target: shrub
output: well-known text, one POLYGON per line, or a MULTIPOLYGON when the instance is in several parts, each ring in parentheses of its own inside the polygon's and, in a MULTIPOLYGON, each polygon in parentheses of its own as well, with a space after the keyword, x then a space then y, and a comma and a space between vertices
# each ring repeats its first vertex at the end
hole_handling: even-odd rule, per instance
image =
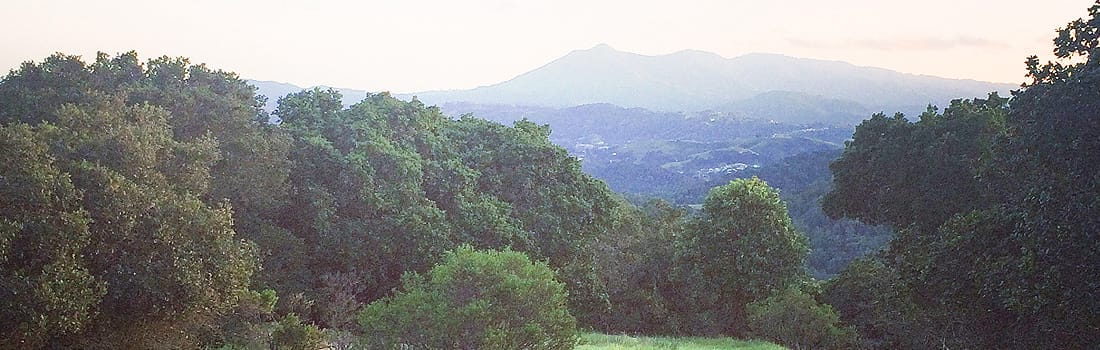
POLYGON ((301 319, 295 314, 288 314, 278 322, 277 326, 271 335, 271 346, 275 349, 306 350, 313 350, 322 348, 324 345, 324 336, 320 329, 314 325, 303 323, 301 319))
POLYGON ((752 335, 795 349, 845 349, 858 348, 860 344, 857 333, 854 329, 842 325, 836 312, 828 305, 819 304, 813 297, 796 288, 789 288, 763 300, 747 304, 747 325, 752 335))
POLYGON ((821 301, 833 307, 842 321, 858 330, 865 347, 876 349, 896 349, 900 348, 919 349, 941 348, 943 344, 938 341, 943 339, 935 334, 938 310, 920 307, 915 302, 913 291, 902 279, 897 268, 888 264, 880 257, 868 257, 855 260, 838 275, 827 282, 823 287, 821 301))
POLYGON ((523 253, 508 251, 478 251, 466 246, 446 254, 443 262, 435 267, 425 276, 408 272, 402 279, 402 288, 395 295, 369 304, 360 315, 360 323, 365 330, 364 345, 370 348, 466 349, 572 349, 576 342, 576 320, 567 310, 565 286, 554 279, 553 271, 544 263, 533 263, 523 253))

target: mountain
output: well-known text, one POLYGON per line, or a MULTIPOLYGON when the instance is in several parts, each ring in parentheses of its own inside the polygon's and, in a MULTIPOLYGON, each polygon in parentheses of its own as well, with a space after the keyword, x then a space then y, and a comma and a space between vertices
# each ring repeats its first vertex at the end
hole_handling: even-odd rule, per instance
POLYGON ((274 111, 277 106, 277 102, 280 97, 293 93, 300 92, 302 88, 291 84, 272 81, 251 80, 247 80, 247 83, 257 88, 257 95, 261 95, 267 98, 267 99, 263 108, 269 112, 274 111))
POLYGON ((907 74, 879 68, 862 67, 843 62, 797 58, 774 54, 750 54, 729 59, 709 52, 687 50, 665 55, 649 56, 615 50, 607 45, 599 45, 590 49, 574 51, 539 68, 504 82, 470 90, 430 91, 413 94, 426 103, 461 102, 565 107, 595 103, 609 103, 626 107, 640 107, 658 111, 696 111, 709 109, 718 110, 765 93, 780 91, 831 100, 844 100, 865 106, 868 111, 892 111, 920 112, 929 104, 944 106, 953 98, 983 97, 993 90, 1006 95, 1015 85, 907 74))
MULTIPOLYGON (((269 112, 274 111, 277 106, 278 99, 289 94, 299 92, 305 89, 311 89, 315 87, 304 88, 291 84, 273 81, 257 80, 247 80, 247 82, 257 88, 257 94, 267 97, 264 109, 269 112)), ((332 88, 342 94, 342 101, 344 105, 350 105, 363 100, 369 92, 367 91, 343 88, 332 88)), ((317 88, 327 89, 327 86, 314 86, 317 88)))

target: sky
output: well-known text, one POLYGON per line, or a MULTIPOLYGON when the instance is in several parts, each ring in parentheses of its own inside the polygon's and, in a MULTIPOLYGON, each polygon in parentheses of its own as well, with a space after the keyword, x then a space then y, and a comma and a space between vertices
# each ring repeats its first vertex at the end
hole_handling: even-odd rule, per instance
POLYGON ((319 85, 376 91, 409 92, 446 89, 466 89, 501 82, 541 66, 572 51, 604 43, 621 50, 654 56, 689 49, 708 51, 727 57, 759 52, 847 62, 916 74, 1011 83, 1024 82, 1024 59, 1032 53, 1049 59, 1056 28, 1086 15, 1092 0, 933 0, 911 1, 881 0, 633 0, 486 0, 482 1, 428 0, 345 1, 223 0, 165 1, 5 0, 0 5, 0 70, 16 69, 24 61, 40 61, 56 51, 81 56, 89 62, 99 50, 112 55, 136 49, 140 57, 183 56, 217 69, 237 72, 242 78, 285 82, 305 87, 319 85))

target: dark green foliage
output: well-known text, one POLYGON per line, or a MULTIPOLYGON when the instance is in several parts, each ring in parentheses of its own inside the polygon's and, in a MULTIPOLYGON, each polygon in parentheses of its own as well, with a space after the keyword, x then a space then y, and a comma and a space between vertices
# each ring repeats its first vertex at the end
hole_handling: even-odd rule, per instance
MULTIPOLYGON (((14 278, 3 283, 2 292, 43 299, 38 301, 3 298, 25 305, 13 308, 2 320, 13 333, 3 336, 22 347, 154 346, 191 347, 207 342, 225 313, 230 312, 258 266, 252 244, 237 238, 230 202, 253 209, 246 197, 232 194, 246 186, 221 187, 241 175, 241 170, 259 164, 232 159, 245 152, 256 158, 262 154, 271 131, 254 122, 258 114, 251 89, 231 74, 211 71, 201 66, 188 66, 185 60, 157 59, 144 68, 132 52, 111 59, 102 53, 93 65, 85 65, 78 57, 54 55, 39 64, 27 63, 0 81, 0 127, 13 133, 6 147, 17 147, 23 151, 5 150, 11 168, 5 169, 4 198, 15 200, 4 212, 2 275, 14 278), (203 100, 187 108, 177 104, 205 90, 203 100), (52 282, 34 291, 35 278, 48 274, 52 282), (52 235, 37 232, 49 225, 59 240, 37 242, 52 235), (53 199, 34 206, 35 192, 53 199), (252 144, 229 147, 247 134, 252 144), (210 93, 209 86, 225 87, 210 93)), ((268 191, 252 198, 268 197, 278 191, 268 191)))
MULTIPOLYGON (((963 271, 970 267, 987 268, 977 262, 939 261, 935 259, 964 258, 966 251, 981 251, 984 246, 943 235, 939 227, 959 215, 990 206, 995 200, 979 175, 984 164, 990 157, 992 140, 1002 132, 1009 109, 1007 100, 992 93, 987 99, 956 100, 940 115, 930 108, 913 124, 899 114, 890 119, 878 114, 860 125, 841 157, 831 165, 836 186, 822 201, 825 212, 832 216, 844 216, 875 224, 887 224, 899 230, 887 253, 887 265, 873 269, 863 263, 849 266, 856 271, 843 273, 840 278, 845 281, 833 294, 845 320, 856 324, 872 346, 928 347, 934 344, 967 347, 992 346, 973 336, 959 334, 987 334, 998 327, 998 320, 1004 316, 990 306, 973 299, 955 299, 938 293, 945 290, 933 288, 930 281, 947 276, 967 276, 963 271), (875 288, 868 292, 857 291, 853 286, 863 284, 875 288), (854 306, 878 301, 879 308, 863 308, 854 306), (943 250, 948 243, 958 245, 952 250, 943 250), (918 342, 911 339, 937 339, 933 342, 918 342), (879 320, 879 324, 867 324, 862 320, 879 320), (885 312, 882 305, 898 309, 885 312), (896 296, 887 300, 879 300, 886 295, 896 296), (859 303, 856 298, 870 298, 859 303)), ((975 290, 970 275, 959 284, 941 283, 941 287, 965 293, 975 290)))
MULTIPOLYGON (((896 290, 909 290, 922 318, 933 320, 918 327, 945 346, 985 348, 1088 348, 1100 341, 1100 304, 1094 296, 1100 293, 1100 248, 1097 234, 1100 230, 1100 163, 1096 150, 1100 148, 1100 58, 1094 55, 1100 18, 1100 3, 1090 8, 1091 18, 1074 21, 1058 32, 1055 53, 1061 61, 1041 65, 1034 56, 1026 61, 1033 81, 1015 94, 1010 104, 991 110, 974 109, 982 101, 986 106, 995 99, 962 102, 963 111, 978 111, 997 132, 989 133, 969 122, 949 127, 965 143, 946 142, 946 138, 903 137, 901 132, 888 134, 860 133, 849 147, 856 159, 886 160, 881 169, 864 162, 836 163, 838 187, 834 202, 825 202, 834 214, 847 215, 909 228, 900 231, 889 252, 890 269, 897 269, 896 290), (878 181, 892 178, 915 159, 901 159, 885 150, 897 148, 938 150, 941 158, 907 184, 878 181), (877 188, 868 194, 840 183, 877 188), (911 188, 927 190, 932 195, 915 195, 911 188), (866 186, 868 181, 886 186, 866 186)), ((894 127, 889 130, 912 129, 913 136, 923 129, 937 130, 923 119, 914 126, 894 127)))
MULTIPOLYGON (((256 266, 251 246, 234 237, 231 212, 225 205, 211 206, 204 203, 191 192, 206 188, 207 174, 217 154, 206 138, 187 143, 172 141, 164 111, 153 107, 126 107, 117 99, 106 99, 79 105, 65 105, 56 112, 56 125, 47 124, 31 129, 22 123, 5 127, 34 135, 50 145, 48 158, 24 159, 10 165, 24 169, 55 165, 78 191, 80 196, 61 194, 56 198, 72 208, 43 206, 35 216, 4 220, 24 229, 9 242, 14 249, 5 271, 40 271, 42 263, 26 254, 42 254, 60 248, 31 242, 47 237, 24 230, 36 230, 32 222, 54 216, 78 230, 58 242, 77 249, 55 253, 66 265, 47 265, 43 273, 55 273, 50 291, 72 293, 64 298, 77 308, 68 313, 68 326, 53 328, 49 342, 80 344, 193 344, 206 323, 232 307, 256 266), (40 245, 41 253, 24 250, 27 244, 40 245), (97 313, 88 320, 88 309, 94 309, 97 313)), ((51 306, 40 311, 43 316, 57 313, 51 306)), ((44 152, 44 145, 30 147, 44 152)), ((24 191, 29 188, 9 188, 24 191)))
POLYGON ((266 266, 256 285, 277 288, 306 319, 330 327, 347 327, 362 304, 388 295, 405 271, 424 271, 459 242, 486 248, 510 247, 529 252, 568 274, 576 308, 600 309, 599 285, 591 265, 591 242, 612 224, 607 217, 619 204, 603 184, 582 173, 576 160, 548 141, 549 128, 522 121, 512 128, 476 120, 453 121, 424 105, 375 94, 346 110, 335 93, 316 90, 293 95, 279 101, 283 127, 269 125, 251 88, 231 74, 188 63, 187 59, 162 57, 141 64, 133 52, 111 58, 102 53, 90 66, 73 56, 55 55, 40 63, 27 63, 0 82, 0 123, 34 134, 6 147, 46 150, 30 154, 12 153, 13 172, 38 168, 10 188, 13 207, 25 187, 59 193, 37 212, 6 211, 0 241, 7 264, 29 254, 43 255, 22 267, 6 266, 5 293, 30 296, 35 279, 49 274, 74 295, 67 306, 66 326, 23 324, 41 310, 10 308, 11 340, 32 341, 85 330, 90 321, 106 339, 122 333, 134 334, 137 342, 189 345, 219 340, 195 336, 215 332, 256 266, 252 244, 233 239, 234 232, 256 243, 266 266), (52 223, 59 232, 72 231, 72 241, 28 253, 28 223, 52 217, 65 222, 52 223))
POLYGON ((895 253, 899 258, 898 267, 904 280, 914 286, 912 294, 916 303, 924 308, 925 317, 935 319, 937 323, 930 331, 939 333, 944 342, 959 347, 1003 347, 1012 344, 1040 344, 1048 340, 1037 337, 1034 321, 1021 319, 1036 304, 1033 295, 1019 295, 1028 283, 1020 268, 1030 269, 1018 254, 1027 252, 1030 248, 1007 235, 1023 218, 995 208, 970 212, 948 221, 934 233, 911 238, 904 243, 907 250, 895 253), (974 334, 978 336, 960 337, 953 334, 974 334), (1020 303, 1012 306, 1017 299, 1020 303))
POLYGON ((928 349, 935 348, 941 338, 936 337, 923 322, 930 322, 913 300, 913 295, 894 268, 873 256, 853 261, 841 274, 826 282, 820 300, 833 307, 843 323, 853 326, 858 332, 864 347, 872 349, 928 349))
POLYGON ((435 128, 447 121, 420 104, 416 107, 380 94, 343 111, 335 92, 312 90, 281 99, 278 113, 295 139, 291 160, 289 204, 278 222, 294 236, 275 230, 261 244, 284 269, 263 275, 262 280, 288 293, 323 290, 325 281, 321 277, 332 274, 347 273, 367 284, 349 292, 353 301, 373 300, 388 293, 405 270, 424 270, 455 241, 445 213, 428 198, 421 186, 426 176, 425 168, 436 163, 421 156, 420 149, 429 155, 441 148, 435 128), (299 248, 285 251, 286 243, 299 248))
POLYGON ((322 332, 315 325, 303 323, 301 319, 295 314, 288 314, 280 320, 271 335, 271 348, 276 349, 301 350, 314 350, 324 348, 324 340, 322 332))
POLYGON ((222 323, 218 336, 224 343, 223 349, 251 348, 268 348, 267 344, 271 338, 272 326, 275 320, 275 305, 278 299, 275 290, 267 289, 262 291, 249 290, 240 295, 234 310, 222 323))
MULTIPOLYGON (((615 200, 614 195, 604 183, 582 172, 579 161, 549 141, 550 128, 519 120, 511 128, 467 116, 456 122, 456 127, 448 130, 450 137, 458 143, 456 148, 461 150, 462 162, 479 173, 475 185, 490 210, 505 210, 512 219, 506 221, 498 219, 481 223, 507 228, 504 224, 515 220, 526 234, 512 239, 514 247, 529 253, 532 257, 548 259, 551 266, 558 270, 569 291, 571 308, 582 323, 590 323, 595 314, 603 312, 606 301, 592 261, 596 239, 619 226, 616 214, 626 204, 615 200)), ((516 235, 508 230, 508 237, 516 235)))
POLYGON ((678 297, 685 287, 673 279, 673 271, 678 263, 679 250, 687 218, 687 211, 659 200, 653 200, 638 208, 622 206, 623 210, 619 215, 621 224, 599 239, 596 245, 595 266, 601 282, 606 286, 607 310, 585 325, 607 333, 624 332, 634 334, 667 334, 684 333, 689 330, 679 328, 685 316, 676 312, 682 302, 678 297))
POLYGON ((994 157, 993 141, 1004 129, 1006 115, 1011 115, 1005 99, 992 95, 987 99, 956 101, 941 115, 929 110, 914 124, 898 115, 891 119, 878 115, 860 125, 841 158, 831 166, 837 187, 822 200, 826 214, 856 218, 871 223, 884 223, 899 229, 887 253, 887 266, 870 269, 862 263, 850 266, 854 271, 842 274, 841 283, 832 295, 845 320, 856 324, 871 346, 927 348, 936 344, 957 347, 997 347, 1011 342, 1005 331, 1018 318, 989 297, 1012 289, 1014 279, 1005 279, 1006 262, 992 256, 1003 252, 1010 257, 1021 249, 1002 237, 1006 224, 988 224, 986 230, 974 225, 990 217, 978 211, 996 204, 996 193, 1008 187, 990 188, 981 175, 994 157), (981 277, 987 273, 998 274, 996 278, 981 277), (930 342, 918 342, 911 339, 936 339, 930 342), (868 291, 858 291, 856 286, 872 288, 868 291), (884 294, 896 296, 883 301, 884 294), (858 307, 867 304, 879 305, 875 307, 858 307), (863 320, 877 320, 871 325, 863 320))
POLYGON ((698 215, 690 217, 687 209, 675 207, 663 201, 651 201, 636 209, 625 207, 612 216, 616 222, 613 229, 597 240, 595 264, 601 283, 606 286, 608 309, 585 324, 598 330, 611 333, 714 335, 719 334, 746 335, 744 306, 806 278, 803 265, 807 250, 805 237, 794 229, 777 192, 758 178, 734 181, 714 189, 698 215))
POLYGON ((87 65, 78 57, 56 54, 39 63, 29 62, 5 77, 0 87, 0 122, 22 121, 31 124, 42 122, 57 123, 62 105, 84 103, 97 100, 100 93, 115 96, 131 106, 150 104, 168 110, 167 123, 173 139, 188 142, 198 139, 215 139, 219 155, 209 171, 213 181, 209 181, 209 188, 197 193, 210 203, 229 199, 240 213, 268 213, 281 197, 287 167, 285 154, 290 143, 285 135, 266 125, 267 115, 259 108, 263 102, 254 95, 254 89, 232 73, 212 70, 203 65, 191 65, 188 59, 161 57, 142 64, 133 51, 112 58, 101 52, 94 63, 87 65))
POLYGON ((780 344, 793 349, 852 349, 860 347, 859 336, 854 329, 842 325, 836 313, 831 306, 819 304, 812 296, 796 287, 790 287, 767 298, 746 305, 747 325, 752 336, 780 344))
POLYGON ((520 221, 525 229, 532 233, 535 256, 550 258, 552 264, 561 265, 582 251, 593 238, 607 228, 610 210, 620 203, 613 200, 613 195, 602 182, 581 172, 579 162, 564 150, 549 142, 550 128, 519 120, 512 128, 474 118, 462 118, 452 130, 451 137, 459 142, 463 163, 481 173, 475 185, 509 205, 510 213, 520 221))
POLYGON ((80 254, 90 244, 89 215, 81 206, 79 194, 68 175, 57 168, 57 159, 50 153, 43 132, 24 124, 10 126, 0 126, 0 331, 0 348, 39 347, 50 339, 80 333, 95 315, 96 307, 105 292, 104 282, 91 274, 80 254))
POLYGON ((55 121, 55 114, 60 106, 67 103, 75 103, 81 101, 91 88, 91 73, 78 56, 56 54, 47 58, 40 63, 26 62, 18 69, 5 76, 0 87, 0 122, 7 124, 18 122, 36 124, 42 121, 55 121))
POLYGON ((365 343, 369 348, 468 349, 572 349, 576 342, 576 321, 567 311, 565 286, 554 279, 553 269, 543 263, 532 263, 523 253, 508 251, 477 251, 467 245, 446 255, 442 263, 434 267, 424 276, 413 273, 403 276, 401 289, 393 296, 376 301, 365 308, 359 318, 365 333, 365 343))
POLYGON ((918 122, 912 124, 899 113, 889 118, 882 114, 877 114, 857 127, 852 141, 848 143, 842 156, 830 166, 834 174, 835 187, 822 201, 826 213, 834 217, 857 218, 870 224, 888 224, 899 230, 913 225, 925 232, 933 230, 952 216, 988 205, 989 201, 976 176, 979 162, 988 152, 990 140, 1001 131, 1007 109, 1007 99, 992 94, 986 99, 956 100, 940 115, 932 108, 921 115, 918 122))
POLYGON ((1005 239, 1005 245, 1021 248, 1013 254, 988 251, 988 258, 999 262, 1006 270, 1002 276, 988 274, 982 277, 992 282, 1012 279, 1020 281, 1016 288, 995 299, 1023 317, 1031 327, 1024 330, 1043 340, 1042 346, 1088 347, 1100 341, 1100 299, 1093 297, 1100 294, 1100 282, 1094 277, 1100 274, 1100 151, 1100 92, 1100 57, 1095 50, 1098 46, 1097 32, 1100 28, 1100 2, 1089 9, 1089 17, 1070 22, 1055 39, 1055 53, 1064 64, 1052 63, 1041 65, 1033 57, 1029 59, 1029 74, 1035 80, 1013 98, 1013 110, 1008 119, 1008 133, 995 143, 996 155, 987 175, 993 188, 1006 189, 997 191, 998 196, 1006 205, 1001 214, 988 215, 979 222, 983 230, 994 229, 991 239, 1005 239))
POLYGON ((509 247, 546 260, 567 277, 575 308, 599 309, 598 285, 591 268, 591 242, 611 225, 608 215, 618 205, 605 185, 581 172, 577 161, 548 141, 549 128, 522 121, 511 127, 472 118, 451 121, 434 108, 415 101, 403 102, 384 94, 372 95, 348 108, 342 108, 338 92, 313 90, 285 96, 276 112, 295 141, 291 156, 289 202, 277 223, 284 231, 271 226, 259 242, 276 268, 261 276, 261 281, 289 293, 300 293, 317 303, 309 316, 327 326, 341 327, 360 305, 390 294, 404 271, 423 271, 438 261, 443 251, 465 243, 481 248, 509 247))
POLYGON ((845 320, 856 325, 871 346, 928 348, 937 344, 958 347, 989 347, 1009 338, 999 335, 1000 341, 980 336, 1003 332, 1010 316, 995 304, 978 296, 989 292, 976 277, 979 270, 992 271, 1004 267, 983 259, 968 260, 986 252, 1016 250, 1002 245, 994 233, 969 233, 970 227, 956 233, 942 228, 945 224, 959 225, 958 216, 989 207, 996 202, 995 195, 980 176, 995 151, 991 144, 1005 128, 1005 120, 1010 111, 1006 99, 991 94, 988 99, 957 100, 940 115, 931 108, 913 124, 899 115, 889 119, 879 114, 860 125, 841 158, 829 167, 834 171, 836 188, 823 199, 824 212, 834 216, 845 216, 876 224, 889 224, 899 230, 887 253, 886 265, 873 268, 867 262, 849 266, 853 271, 843 273, 833 295, 845 320), (872 288, 868 291, 858 291, 856 286, 872 288), (936 339, 932 341, 917 342, 912 339, 936 339), (872 308, 857 306, 869 304, 879 305, 872 308))
POLYGON ((786 158, 775 164, 763 167, 752 172, 779 190, 781 199, 787 204, 793 225, 807 235, 811 251, 807 259, 807 267, 815 278, 823 279, 831 277, 843 270, 852 260, 884 248, 893 236, 893 232, 887 226, 871 226, 847 218, 831 219, 823 212, 821 202, 825 195, 831 191, 833 178, 829 170, 829 163, 839 157, 841 150, 799 154, 786 158))
POLYGON ((804 262, 808 249, 805 236, 794 229, 784 203, 779 198, 779 193, 758 178, 736 180, 712 190, 705 201, 700 216, 692 221, 684 243, 684 267, 687 281, 695 285, 691 297, 692 307, 698 314, 691 327, 704 332, 721 332, 729 334, 744 334, 744 305, 763 298, 805 277, 804 262))
POLYGON ((241 294, 236 307, 231 314, 222 322, 222 326, 215 342, 208 344, 224 350, 240 349, 242 350, 287 349, 316 350, 331 346, 346 345, 346 341, 339 339, 335 332, 325 331, 299 316, 294 312, 279 312, 276 308, 278 298, 274 290, 266 289, 262 291, 249 291, 241 294), (282 317, 276 315, 282 313, 282 317))

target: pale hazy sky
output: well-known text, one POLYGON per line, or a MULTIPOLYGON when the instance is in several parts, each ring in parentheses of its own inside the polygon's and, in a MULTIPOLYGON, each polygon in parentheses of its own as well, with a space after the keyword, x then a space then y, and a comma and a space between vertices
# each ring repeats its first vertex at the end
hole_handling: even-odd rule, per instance
POLYGON ((490 0, 480 1, 430 0, 345 1, 217 0, 180 1, 0 0, 0 70, 7 71, 28 60, 39 61, 54 52, 82 55, 86 61, 94 60, 96 50, 113 54, 135 49, 143 59, 164 55, 189 57, 192 61, 239 73, 243 78, 282 81, 302 86, 323 85, 379 91, 407 92, 434 89, 463 89, 499 82, 538 67, 573 50, 606 43, 619 50, 654 55, 689 49, 711 51, 729 58, 756 51, 841 61, 911 73, 1015 83, 1023 81, 1025 57, 1031 54, 1049 55, 1055 29, 1086 14, 1092 0, 933 0, 911 1, 873 0, 750 0, 704 1, 490 0))

